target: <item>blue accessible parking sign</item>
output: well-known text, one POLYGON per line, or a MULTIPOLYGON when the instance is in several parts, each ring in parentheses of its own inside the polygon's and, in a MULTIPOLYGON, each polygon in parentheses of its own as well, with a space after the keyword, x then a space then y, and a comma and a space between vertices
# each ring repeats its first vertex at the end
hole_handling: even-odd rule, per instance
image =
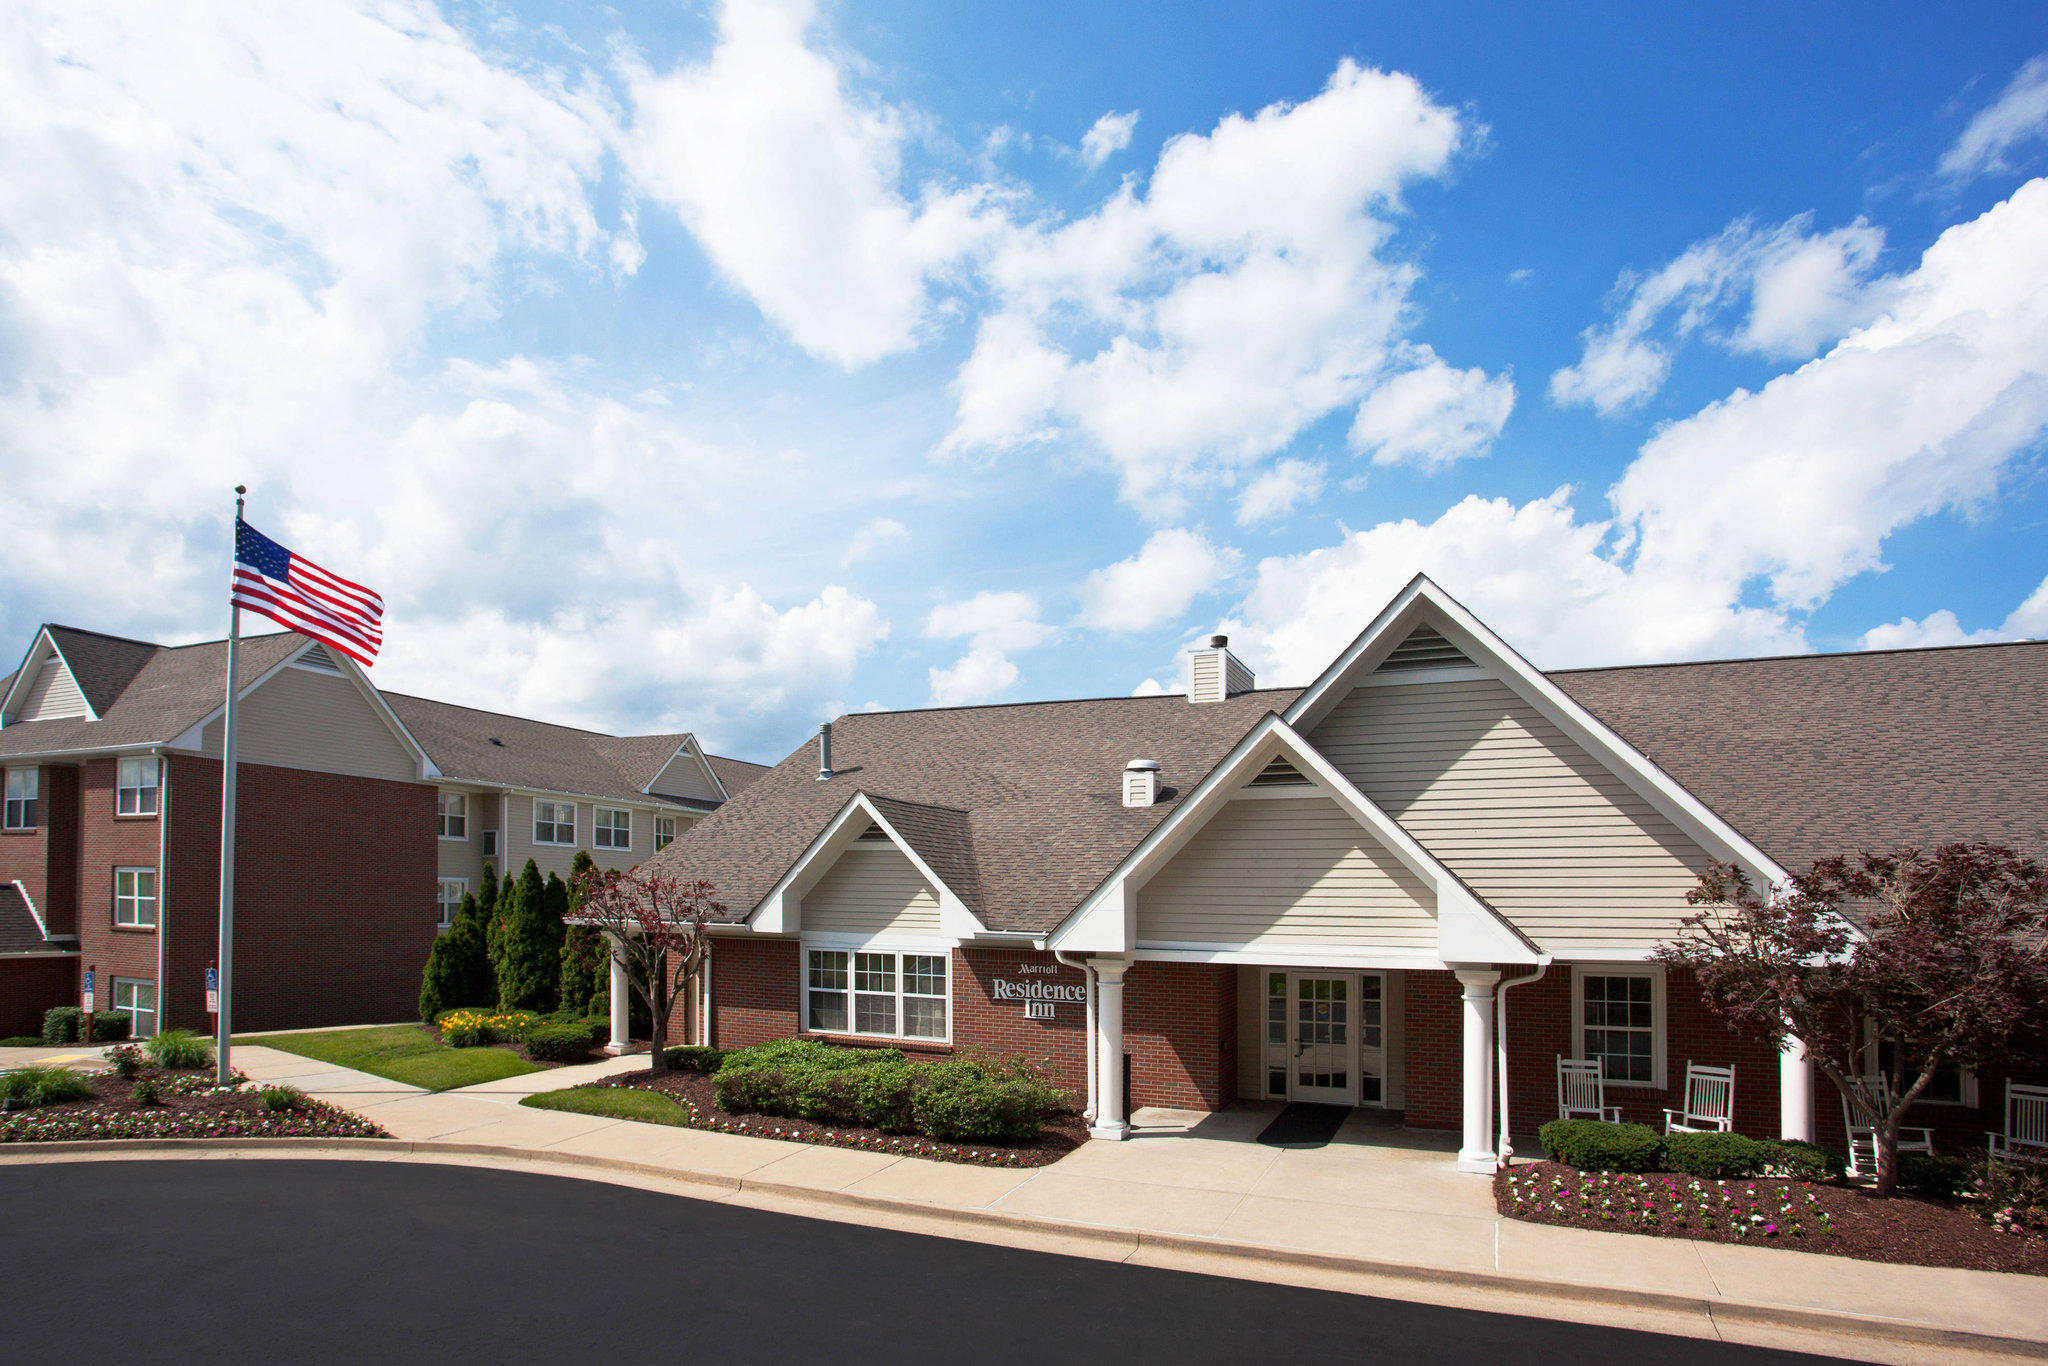
POLYGON ((209 966, 205 973, 206 1009, 208 1013, 217 1014, 219 1009, 219 984, 217 967, 209 966))

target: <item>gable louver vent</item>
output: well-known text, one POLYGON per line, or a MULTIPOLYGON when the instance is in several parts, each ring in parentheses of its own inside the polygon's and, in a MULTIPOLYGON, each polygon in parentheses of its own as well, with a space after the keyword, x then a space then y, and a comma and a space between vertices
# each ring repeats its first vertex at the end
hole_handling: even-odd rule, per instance
POLYGON ((1383 673, 1458 667, 1473 667, 1473 662, 1457 647, 1431 627, 1424 625, 1416 628, 1378 667, 1376 672, 1383 673))
POLYGON ((1277 757, 1248 782, 1248 787, 1310 786, 1309 780, 1295 768, 1286 757, 1277 757))

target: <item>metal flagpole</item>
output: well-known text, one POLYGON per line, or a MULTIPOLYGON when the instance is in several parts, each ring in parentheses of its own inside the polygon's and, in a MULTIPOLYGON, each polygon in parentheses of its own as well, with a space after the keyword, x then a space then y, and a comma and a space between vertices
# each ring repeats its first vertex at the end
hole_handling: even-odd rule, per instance
MULTIPOLYGON (((228 640, 223 741, 222 828, 218 965, 219 1009, 217 1020, 217 1085, 230 1085, 231 994, 237 758, 237 670, 240 606, 231 603, 231 627, 228 640)), ((236 485, 236 530, 241 526, 246 486, 236 485)))

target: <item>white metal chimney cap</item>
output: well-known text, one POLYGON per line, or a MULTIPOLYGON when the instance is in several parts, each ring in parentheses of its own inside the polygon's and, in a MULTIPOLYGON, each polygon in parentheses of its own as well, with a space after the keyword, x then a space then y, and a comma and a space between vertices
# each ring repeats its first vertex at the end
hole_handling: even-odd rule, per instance
POLYGON ((1135 759, 1126 764, 1126 771, 1159 771, 1161 767, 1160 761, 1148 759, 1135 759))

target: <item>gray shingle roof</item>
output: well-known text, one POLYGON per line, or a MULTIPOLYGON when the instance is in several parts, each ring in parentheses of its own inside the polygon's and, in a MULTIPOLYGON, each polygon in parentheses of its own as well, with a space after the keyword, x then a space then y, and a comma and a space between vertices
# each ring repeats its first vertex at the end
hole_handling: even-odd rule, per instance
POLYGON ((816 743, 811 740, 649 861, 650 869, 709 880, 735 917, 751 911, 856 791, 866 792, 936 871, 955 870, 945 881, 993 931, 1041 932, 1056 924, 1134 848, 1266 713, 1285 709, 1297 690, 1260 690, 1198 707, 1177 696, 1114 698, 987 707, 853 714, 834 721, 834 778, 819 782, 816 743), (1125 808, 1120 797, 1123 766, 1136 757, 1161 761, 1163 799, 1151 807, 1125 808))
MULTIPOLYGON (((1551 679, 1783 865, 1794 870, 1826 855, 1981 837, 2048 859, 2048 642, 1558 672, 1551 679)), ((1072 911, 1268 711, 1284 711, 1297 690, 1263 690, 1201 707, 1174 696, 848 715, 834 722, 834 779, 819 783, 814 739, 651 861, 664 871, 710 880, 736 919, 753 909, 856 790, 867 792, 904 837, 992 931, 1045 932, 1072 911), (1162 760, 1165 797, 1149 809, 1120 806, 1121 770, 1132 757, 1162 760)))
POLYGON ((75 936, 62 936, 52 939, 45 938, 20 890, 11 883, 0 883, 0 955, 76 949, 75 936))
POLYGON ((460 781, 636 802, 655 800, 693 809, 709 809, 709 803, 670 797, 651 797, 644 790, 684 743, 684 733, 618 737, 388 691, 382 695, 445 777, 460 781))
MULTIPOLYGON (((80 686, 101 716, 97 722, 79 718, 19 722, 0 728, 0 756, 168 743, 220 706, 224 697, 226 641, 215 641, 179 647, 149 646, 146 659, 129 649, 101 649, 83 642, 91 634, 54 626, 51 633, 66 632, 65 650, 77 644, 90 662, 74 665, 80 686), (117 693, 95 701, 88 687, 104 690, 126 671, 127 677, 117 693)), ((245 686, 289 656, 306 639, 292 632, 242 638, 237 668, 239 685, 245 686)), ((98 636, 97 641, 138 648, 139 643, 98 636)))
POLYGON ((706 755, 709 762, 729 796, 735 796, 763 775, 771 771, 770 766, 718 755, 706 755))
POLYGON ((53 624, 46 628, 88 703, 97 714, 104 714, 160 649, 156 644, 53 624))

